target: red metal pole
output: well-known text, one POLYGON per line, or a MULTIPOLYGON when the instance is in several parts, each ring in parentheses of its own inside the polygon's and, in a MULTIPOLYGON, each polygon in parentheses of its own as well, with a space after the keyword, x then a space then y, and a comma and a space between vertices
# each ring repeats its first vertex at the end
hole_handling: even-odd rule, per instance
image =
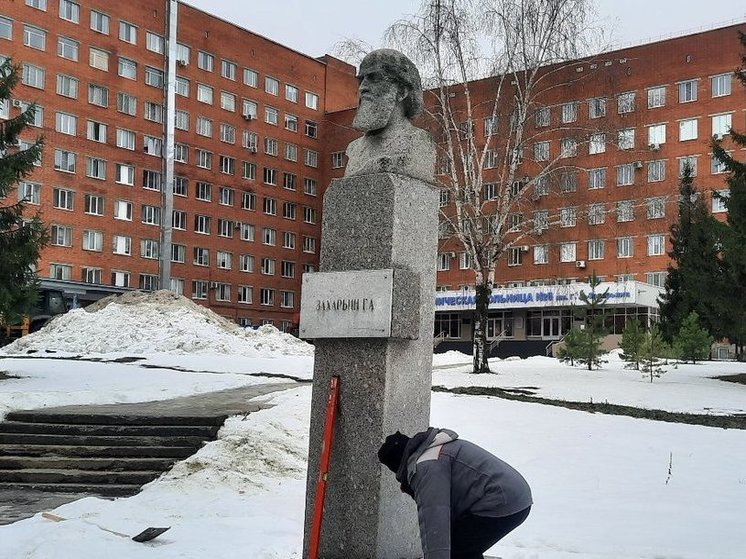
POLYGON ((327 403, 325 424, 322 442, 321 453, 312 521, 312 525, 309 544, 309 559, 318 559, 319 544, 327 480, 334 430, 334 424, 336 416, 339 387, 339 376, 331 376, 327 403))

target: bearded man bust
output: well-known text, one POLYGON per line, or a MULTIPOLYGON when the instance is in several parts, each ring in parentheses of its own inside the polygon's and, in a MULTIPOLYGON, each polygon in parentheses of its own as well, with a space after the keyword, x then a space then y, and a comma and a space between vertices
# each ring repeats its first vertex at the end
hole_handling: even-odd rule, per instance
POLYGON ((422 112, 423 102, 422 87, 418 70, 412 62, 399 51, 388 49, 381 49, 370 52, 362 61, 358 75, 359 85, 359 105, 352 127, 365 132, 364 136, 351 142, 347 149, 348 162, 344 176, 356 176, 377 173, 391 173, 403 175, 429 182, 434 182, 435 148, 429 133, 413 125, 411 120, 422 112))

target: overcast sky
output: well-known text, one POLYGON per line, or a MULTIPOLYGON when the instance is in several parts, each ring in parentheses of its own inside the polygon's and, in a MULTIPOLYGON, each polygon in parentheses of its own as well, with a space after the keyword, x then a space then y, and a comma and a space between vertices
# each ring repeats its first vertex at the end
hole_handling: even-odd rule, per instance
MULTIPOLYGON (((254 0, 250 2, 231 0, 185 0, 187 3, 311 56, 333 53, 335 43, 347 37, 361 38, 374 46, 380 46, 383 31, 392 22, 416 10, 420 0, 254 0)), ((614 46, 630 42, 636 44, 664 36, 685 34, 701 27, 708 28, 746 21, 746 2, 742 0, 721 0, 710 2, 699 0, 597 0, 597 9, 604 28, 611 32, 611 42, 614 46)))

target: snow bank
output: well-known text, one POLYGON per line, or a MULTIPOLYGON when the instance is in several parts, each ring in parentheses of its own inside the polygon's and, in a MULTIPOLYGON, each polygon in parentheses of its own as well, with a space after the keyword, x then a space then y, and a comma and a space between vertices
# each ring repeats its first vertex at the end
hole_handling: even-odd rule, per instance
POLYGON ((154 353, 238 355, 248 357, 267 357, 273 355, 313 355, 312 346, 269 325, 264 325, 256 330, 245 329, 180 295, 165 290, 152 293, 134 291, 118 296, 108 297, 84 309, 76 309, 57 317, 41 330, 18 340, 0 351, 9 355, 48 351, 92 354, 125 353, 138 355, 154 353))

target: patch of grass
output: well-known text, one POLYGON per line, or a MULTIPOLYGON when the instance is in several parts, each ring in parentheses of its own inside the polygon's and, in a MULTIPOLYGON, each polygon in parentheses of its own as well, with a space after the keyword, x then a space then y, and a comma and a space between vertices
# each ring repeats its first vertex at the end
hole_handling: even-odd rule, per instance
POLYGON ((17 379, 21 378, 21 377, 14 375, 13 375, 6 371, 0 371, 0 381, 4 380, 13 379, 17 379))
POLYGON ((524 394, 495 387, 458 387, 450 389, 440 386, 433 386, 432 391, 437 392, 447 392, 455 394, 490 396, 511 400, 555 406, 592 413, 599 413, 660 421, 671 422, 729 429, 746 429, 746 415, 733 415, 727 416, 670 412, 662 410, 638 408, 614 404, 557 400, 524 394))
POLYGON ((728 382, 742 384, 746 384, 746 373, 741 373, 743 374, 728 375, 713 377, 714 379, 728 382))

